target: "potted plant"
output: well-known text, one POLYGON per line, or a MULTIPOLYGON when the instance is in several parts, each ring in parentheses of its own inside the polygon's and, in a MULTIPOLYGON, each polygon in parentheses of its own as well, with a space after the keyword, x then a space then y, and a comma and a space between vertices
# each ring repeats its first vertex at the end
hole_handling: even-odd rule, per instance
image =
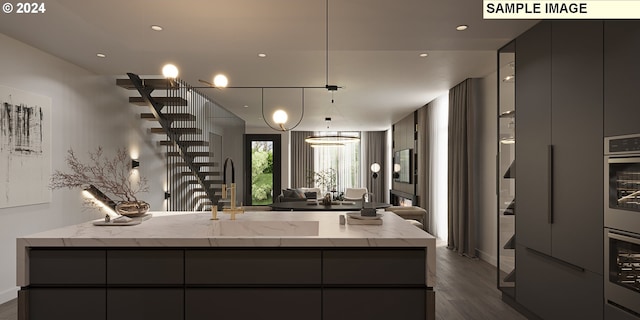
POLYGON ((113 158, 106 157, 102 148, 98 147, 94 152, 89 152, 90 164, 83 163, 77 157, 73 150, 69 149, 65 160, 71 172, 55 170, 51 178, 50 189, 69 188, 85 188, 91 185, 108 195, 118 199, 115 211, 122 215, 135 216, 145 214, 149 209, 149 204, 137 198, 139 193, 148 191, 148 181, 144 176, 134 180, 132 167, 132 162, 126 149, 118 149, 113 158))
POLYGON ((319 187, 323 192, 331 192, 335 191, 337 179, 337 175, 336 170, 332 168, 329 168, 324 170, 316 172, 314 171, 310 171, 307 177, 308 182, 310 185, 319 187))

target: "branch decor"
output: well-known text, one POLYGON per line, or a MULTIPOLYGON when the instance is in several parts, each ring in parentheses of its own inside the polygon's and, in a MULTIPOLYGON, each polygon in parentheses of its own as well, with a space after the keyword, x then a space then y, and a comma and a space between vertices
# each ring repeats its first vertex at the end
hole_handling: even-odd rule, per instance
POLYGON ((50 189, 57 189, 64 188, 73 189, 78 188, 82 189, 89 185, 93 185, 103 192, 120 200, 116 209, 120 214, 127 215, 136 215, 146 213, 150 206, 145 202, 138 199, 138 194, 142 192, 149 192, 148 181, 145 177, 140 176, 139 179, 135 179, 134 172, 131 168, 131 160, 126 149, 122 148, 118 149, 112 159, 105 156, 102 147, 98 147, 95 151, 89 153, 90 164, 83 163, 77 157, 73 150, 69 148, 65 161, 71 172, 66 172, 59 170, 55 170, 53 174, 49 185, 50 189), (131 208, 132 205, 135 212, 131 213, 126 210, 122 212, 117 207, 123 208, 127 207, 130 212, 131 208))

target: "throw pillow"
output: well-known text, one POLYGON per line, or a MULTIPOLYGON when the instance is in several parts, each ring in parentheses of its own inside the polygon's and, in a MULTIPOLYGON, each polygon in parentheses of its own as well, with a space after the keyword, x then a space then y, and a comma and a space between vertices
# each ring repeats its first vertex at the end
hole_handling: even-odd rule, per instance
POLYGON ((304 191, 303 191, 300 189, 294 189, 295 193, 296 191, 297 198, 301 199, 305 199, 305 195, 304 191))
POLYGON ((284 198, 298 198, 298 195, 296 191, 291 189, 283 189, 282 192, 284 198))

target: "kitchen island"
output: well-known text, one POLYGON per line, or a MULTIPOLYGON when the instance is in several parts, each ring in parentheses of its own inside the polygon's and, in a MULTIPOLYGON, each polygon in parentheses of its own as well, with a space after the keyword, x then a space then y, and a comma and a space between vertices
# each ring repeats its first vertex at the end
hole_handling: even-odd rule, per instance
POLYGON ((17 239, 19 302, 20 319, 276 319, 431 319, 435 317, 435 238, 391 212, 383 212, 383 225, 340 225, 339 217, 347 212, 248 212, 237 216, 232 222, 226 214, 219 214, 220 220, 210 220, 211 214, 203 212, 152 212, 153 218, 133 226, 94 226, 91 221, 23 237, 17 239))

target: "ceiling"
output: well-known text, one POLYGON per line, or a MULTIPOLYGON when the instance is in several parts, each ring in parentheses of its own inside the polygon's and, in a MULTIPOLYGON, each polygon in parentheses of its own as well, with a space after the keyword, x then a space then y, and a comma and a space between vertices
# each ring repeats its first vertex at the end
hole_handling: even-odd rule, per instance
MULTIPOLYGON (((329 130, 386 130, 394 123, 442 94, 466 78, 486 76, 496 70, 496 50, 537 22, 530 20, 482 20, 482 0, 329 0, 327 16, 325 0, 185 0, 177 1, 155 0, 120 0, 98 1, 74 0, 47 0, 45 14, 3 14, 0 20, 0 32, 98 74, 124 76, 128 72, 144 75, 160 75, 163 64, 172 63, 179 67, 180 78, 195 86, 200 86, 199 78, 210 82, 215 74, 224 73, 229 79, 229 86, 248 86, 323 87, 327 84, 343 87, 332 93, 325 89, 305 89, 305 114, 298 130, 327 130, 326 117, 332 117, 329 130), (469 25, 467 31, 456 31, 456 25, 469 25), (161 25, 164 31, 152 31, 151 25, 161 25), (257 53, 267 53, 267 58, 259 58, 257 53), (96 53, 104 53, 106 58, 97 58, 96 53), (428 53, 428 57, 420 57, 419 53, 428 53)), ((302 89, 265 89, 263 100, 260 89, 211 89, 202 90, 220 104, 246 121, 247 127, 266 127, 261 117, 261 106, 263 102, 268 119, 276 106, 287 109, 290 122, 297 122, 301 113, 302 89)))

